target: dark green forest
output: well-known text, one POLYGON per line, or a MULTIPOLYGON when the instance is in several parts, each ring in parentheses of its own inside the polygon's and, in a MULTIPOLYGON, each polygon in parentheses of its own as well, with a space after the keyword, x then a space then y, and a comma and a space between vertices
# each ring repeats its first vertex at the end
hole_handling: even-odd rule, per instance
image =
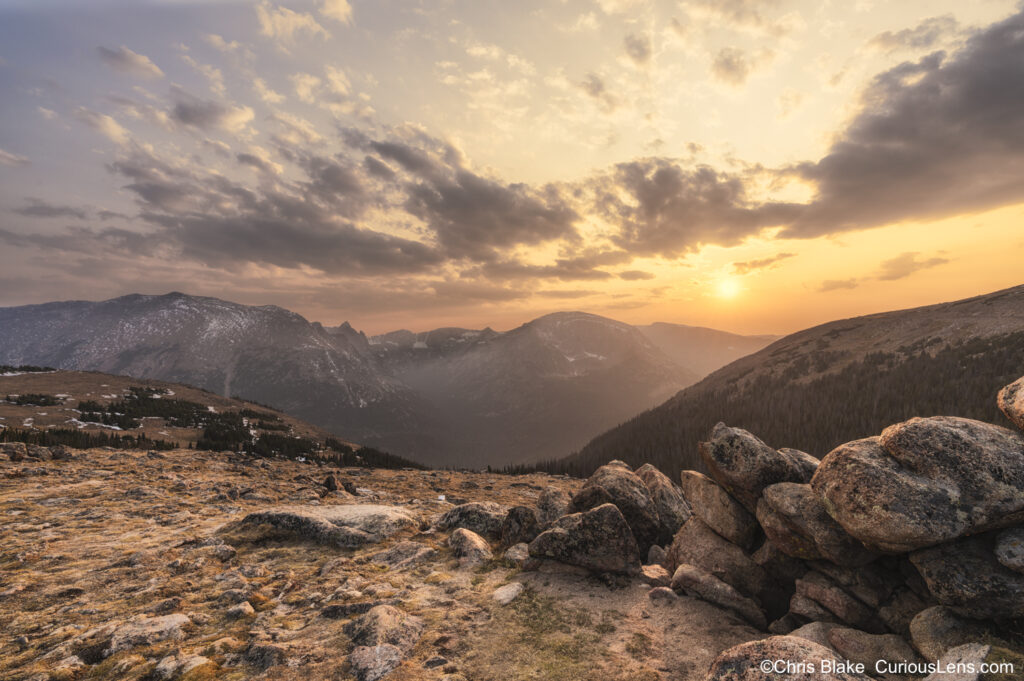
POLYGON ((998 391, 1024 374, 1024 331, 962 342, 936 350, 937 339, 926 339, 893 353, 875 352, 841 370, 801 382, 803 373, 822 369, 821 358, 797 357, 787 370, 743 382, 739 376, 725 382, 712 376, 666 402, 601 435, 578 452, 563 459, 544 462, 534 467, 509 467, 505 472, 520 473, 535 470, 585 477, 607 461, 619 458, 634 466, 650 462, 674 479, 681 469, 704 470, 696 447, 718 421, 747 429, 775 448, 794 447, 821 458, 841 443, 879 434, 886 426, 917 416, 958 415, 1010 427, 995 403, 998 391))

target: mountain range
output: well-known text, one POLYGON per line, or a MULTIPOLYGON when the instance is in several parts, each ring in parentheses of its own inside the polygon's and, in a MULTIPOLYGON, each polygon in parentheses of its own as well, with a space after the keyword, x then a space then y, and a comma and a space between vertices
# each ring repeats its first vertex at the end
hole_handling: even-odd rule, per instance
POLYGON ((0 364, 38 364, 178 382, 274 406, 354 442, 370 445, 432 465, 477 467, 536 462, 576 450, 597 433, 660 403, 710 370, 766 345, 771 337, 746 337, 708 329, 661 324, 640 328, 580 311, 550 314, 506 332, 465 329, 440 329, 425 333, 398 331, 369 338, 347 323, 329 328, 277 306, 247 306, 212 298, 172 293, 158 296, 131 295, 100 302, 72 301, 0 309, 0 364))
POLYGON ((841 443, 877 434, 888 424, 918 416, 953 414, 1010 426, 990 396, 1024 373, 1024 285, 954 302, 835 321, 789 335, 708 375, 657 406, 600 435, 570 457, 545 463, 543 469, 585 476, 610 459, 621 459, 634 465, 649 461, 663 470, 704 469, 696 447, 719 421, 754 432, 771 446, 798 448, 820 458, 841 443))

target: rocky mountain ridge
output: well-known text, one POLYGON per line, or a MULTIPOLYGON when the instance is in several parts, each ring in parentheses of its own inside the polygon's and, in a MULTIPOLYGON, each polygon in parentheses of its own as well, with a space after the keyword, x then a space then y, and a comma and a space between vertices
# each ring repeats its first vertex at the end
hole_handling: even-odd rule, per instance
MULTIPOLYGON (((486 466, 538 460, 576 449, 596 432, 664 399, 699 377, 667 356, 633 327, 601 317, 579 313, 557 313, 504 333, 445 328, 424 334, 397 332, 370 339, 347 323, 329 329, 276 306, 251 307, 214 299, 174 293, 161 296, 133 295, 97 303, 78 301, 0 309, 0 363, 43 364, 68 369, 91 370, 191 384, 227 396, 237 395, 281 409, 345 438, 438 465, 486 466)), ((693 341, 694 356, 707 357, 702 348, 714 340, 693 341)))

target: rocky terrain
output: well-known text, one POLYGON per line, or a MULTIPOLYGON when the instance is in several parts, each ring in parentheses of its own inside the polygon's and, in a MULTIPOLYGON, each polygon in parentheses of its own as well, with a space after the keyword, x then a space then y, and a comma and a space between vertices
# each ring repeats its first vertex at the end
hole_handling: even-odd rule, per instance
POLYGON ((265 403, 344 438, 438 466, 500 466, 552 458, 577 449, 596 434, 649 407, 657 405, 710 370, 769 340, 669 325, 654 334, 614 320, 582 313, 556 313, 509 331, 443 329, 417 334, 401 331, 368 338, 347 323, 328 328, 277 306, 247 306, 212 298, 173 293, 158 296, 131 295, 100 302, 72 301, 0 309, 0 363, 42 365, 185 383, 222 395, 265 403))
MULTIPOLYGON (((0 671, 5 679, 393 679, 568 679, 744 681, 782 679, 1010 681, 1024 674, 1024 439, 1019 431, 959 417, 928 417, 894 424, 875 437, 843 444, 820 461, 798 450, 771 448, 747 431, 718 424, 699 448, 710 475, 682 470, 678 485, 659 470, 611 461, 585 481, 553 476, 340 468, 324 462, 253 458, 229 452, 76 450, 5 444, 0 459, 0 671)), ((998 405, 1017 429, 1024 429, 1023 378, 999 391, 998 405)))

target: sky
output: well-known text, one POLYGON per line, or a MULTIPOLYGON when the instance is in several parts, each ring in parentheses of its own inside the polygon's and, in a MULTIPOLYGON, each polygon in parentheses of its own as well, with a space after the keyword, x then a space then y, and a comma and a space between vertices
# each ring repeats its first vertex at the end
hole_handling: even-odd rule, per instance
POLYGON ((799 2, 795 0, 259 0, 0 0, 0 306, 174 291, 284 307, 329 325, 347 320, 368 333, 449 326, 507 329, 554 310, 583 310, 633 323, 675 322, 749 333, 783 334, 839 318, 958 299, 1024 283, 1024 6, 1005 1, 799 2))

